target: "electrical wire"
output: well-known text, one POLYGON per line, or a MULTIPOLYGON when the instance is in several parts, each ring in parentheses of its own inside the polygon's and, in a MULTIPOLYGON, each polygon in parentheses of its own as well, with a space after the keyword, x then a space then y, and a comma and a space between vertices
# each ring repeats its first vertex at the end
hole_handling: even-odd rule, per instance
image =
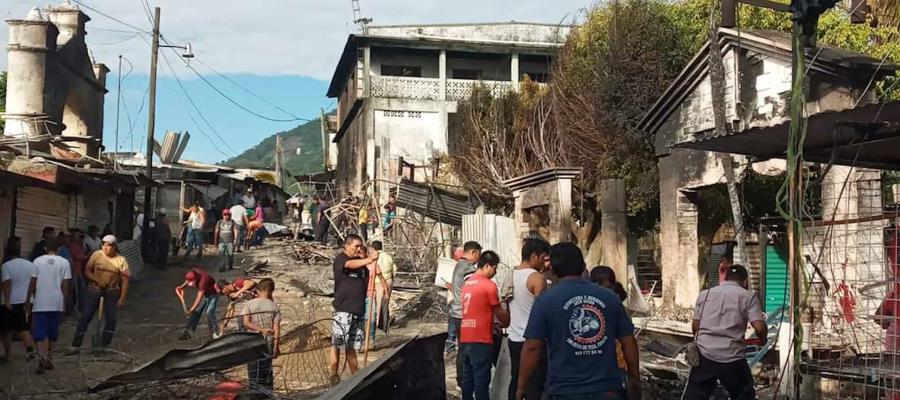
MULTIPOLYGON (((205 117, 190 95, 175 71, 164 52, 160 53, 165 63, 188 101, 200 117, 218 139, 230 152, 235 153, 235 151, 222 137, 205 117)), ((227 157, 231 157, 217 146, 214 140, 201 129, 201 132, 209 141, 213 148, 221 154, 227 157)))
POLYGON ((246 88, 227 76, 201 60, 195 58, 196 62, 197 62, 209 69, 219 76, 245 92, 258 99, 264 102, 268 105, 294 118, 299 121, 305 121, 309 122, 310 119, 303 118, 296 115, 272 103, 263 97, 246 88))
POLYGON ((121 20, 95 8, 87 4, 80 0, 72 0, 73 2, 94 12, 109 19, 119 23, 132 29, 142 32, 146 34, 150 34, 151 32, 121 20))
POLYGON ((142 34, 140 33, 135 33, 130 36, 124 39, 113 42, 104 43, 92 42, 89 43, 90 46, 112 46, 124 43, 132 40, 142 34))
POLYGON ((289 119, 281 119, 269 117, 258 113, 239 103, 233 99, 217 87, 188 63, 186 63, 185 66, 217 93, 234 105, 248 113, 262 119, 274 122, 295 122, 299 121, 308 122, 313 120, 296 117, 289 119))

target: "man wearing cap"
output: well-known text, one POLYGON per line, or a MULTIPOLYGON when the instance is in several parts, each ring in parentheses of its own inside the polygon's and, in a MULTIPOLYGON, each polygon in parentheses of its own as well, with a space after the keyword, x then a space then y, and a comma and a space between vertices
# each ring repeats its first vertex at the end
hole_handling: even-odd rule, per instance
POLYGON ((695 341, 699 352, 699 365, 691 369, 684 399, 694 400, 708 399, 719 382, 726 388, 732 400, 751 400, 756 398, 752 374, 746 360, 744 337, 748 322, 752 327, 763 346, 767 340, 767 326, 757 296, 747 290, 748 272, 742 265, 734 264, 727 269, 724 282, 719 285, 701 292, 694 310, 692 329, 696 337, 695 341))
POLYGON ((232 218, 230 210, 227 209, 222 212, 222 219, 217 222, 214 233, 213 244, 218 246, 220 261, 219 272, 223 272, 227 269, 233 269, 234 259, 234 244, 238 234, 237 225, 232 218))
POLYGON ((127 260, 118 253, 117 240, 114 235, 105 235, 102 240, 101 250, 94 252, 86 264, 83 272, 86 281, 87 287, 83 297, 84 302, 73 341, 73 347, 81 347, 88 326, 102 303, 105 324, 101 340, 101 346, 109 346, 116 328, 117 312, 125 303, 129 287, 130 272, 127 260))
POLYGON ((191 338, 191 332, 195 331, 203 314, 206 314, 209 328, 214 337, 217 337, 217 323, 216 312, 218 301, 218 291, 215 283, 215 279, 200 267, 194 267, 185 274, 185 279, 183 283, 175 288, 176 294, 179 298, 187 319, 185 329, 179 340, 187 340, 191 338), (184 300, 184 289, 187 287, 193 287, 197 289, 197 296, 189 309, 184 300))
POLYGON ((220 293, 225 296, 229 301, 225 315, 222 320, 220 330, 221 334, 227 332, 228 326, 232 320, 237 320, 238 330, 243 331, 243 326, 240 318, 236 313, 240 308, 240 304, 246 301, 251 300, 257 297, 257 293, 256 289, 257 283, 249 279, 241 278, 237 278, 230 282, 224 279, 220 279, 217 283, 220 293))
POLYGON ((252 188, 247 187, 246 194, 242 197, 242 201, 243 205, 247 210, 251 210, 255 209, 256 205, 256 200, 252 188))

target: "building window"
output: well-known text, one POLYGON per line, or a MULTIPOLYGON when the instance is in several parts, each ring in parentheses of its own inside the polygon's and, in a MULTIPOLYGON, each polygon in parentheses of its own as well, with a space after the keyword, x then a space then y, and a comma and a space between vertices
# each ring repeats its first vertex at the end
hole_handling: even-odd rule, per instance
POLYGON ((482 79, 482 70, 478 69, 458 69, 454 68, 452 71, 452 79, 478 80, 482 79))
POLYGON ((418 66, 385 65, 381 65, 381 75, 386 76, 392 76, 415 77, 422 77, 422 68, 418 66))

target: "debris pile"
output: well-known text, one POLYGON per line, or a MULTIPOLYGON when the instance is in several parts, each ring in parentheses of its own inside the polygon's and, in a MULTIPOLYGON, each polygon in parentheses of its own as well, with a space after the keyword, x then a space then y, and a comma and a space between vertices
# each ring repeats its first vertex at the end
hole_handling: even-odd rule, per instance
POLYGON ((319 264, 330 264, 333 259, 335 251, 332 247, 315 242, 308 242, 286 241, 283 246, 290 247, 291 252, 296 260, 308 265, 319 264))
POLYGON ((448 313, 447 308, 447 298, 444 290, 438 288, 433 286, 427 286, 420 292, 414 293, 395 291, 392 295, 392 299, 397 307, 395 314, 397 317, 395 325, 400 327, 404 327, 411 322, 417 323, 422 322, 442 322, 447 320, 448 313))

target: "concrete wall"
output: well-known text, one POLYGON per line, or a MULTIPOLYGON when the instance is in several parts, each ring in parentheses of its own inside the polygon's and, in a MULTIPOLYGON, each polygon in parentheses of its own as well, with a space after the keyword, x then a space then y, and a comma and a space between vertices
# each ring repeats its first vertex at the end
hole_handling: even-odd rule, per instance
POLYGON ((520 23, 513 22, 509 23, 481 24, 415 25, 393 26, 369 26, 366 34, 378 36, 386 36, 410 38, 425 36, 478 41, 509 41, 539 43, 563 43, 572 27, 557 25, 520 23))

